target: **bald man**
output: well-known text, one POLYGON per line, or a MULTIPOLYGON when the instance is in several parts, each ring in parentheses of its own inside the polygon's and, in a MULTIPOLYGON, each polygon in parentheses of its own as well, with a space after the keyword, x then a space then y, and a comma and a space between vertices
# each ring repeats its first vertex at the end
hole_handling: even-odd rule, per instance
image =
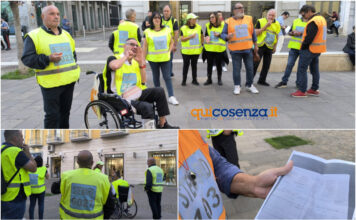
POLYGON ((30 68, 35 69, 37 81, 41 89, 45 114, 44 123, 44 128, 69 128, 69 119, 75 83, 79 79, 80 71, 77 61, 75 50, 75 42, 69 33, 60 27, 60 14, 58 8, 53 5, 50 5, 43 8, 41 17, 44 25, 32 31, 25 35, 24 48, 23 54, 21 59, 24 64, 30 68))
POLYGON ((263 64, 259 79, 257 84, 264 86, 269 86, 269 83, 266 82, 267 75, 269 70, 272 58, 272 54, 275 53, 278 40, 278 35, 280 31, 281 27, 279 22, 275 19, 276 17, 276 13, 275 9, 270 9, 267 13, 267 17, 259 19, 258 20, 255 26, 255 29, 257 37, 258 53, 260 57, 260 61, 254 62, 254 76, 256 75, 257 69, 259 65, 262 58, 263 58, 263 64))
POLYGON ((147 193, 152 213, 153 219, 161 219, 161 200, 163 188, 163 179, 164 173, 162 169, 156 165, 156 162, 154 158, 148 158, 147 162, 148 168, 145 173, 146 178, 145 179, 145 190, 147 193))
POLYGON ((59 211, 61 219, 83 218, 81 219, 90 218, 109 219, 115 208, 115 199, 107 176, 101 173, 96 172, 91 169, 93 162, 93 157, 90 151, 84 150, 79 152, 77 157, 78 169, 64 172, 61 177, 60 192, 61 190, 61 198, 59 211))

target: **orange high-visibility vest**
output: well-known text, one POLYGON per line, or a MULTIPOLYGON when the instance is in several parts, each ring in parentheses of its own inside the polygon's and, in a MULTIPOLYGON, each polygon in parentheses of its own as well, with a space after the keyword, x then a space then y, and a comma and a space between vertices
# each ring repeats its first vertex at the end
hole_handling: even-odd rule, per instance
POLYGON ((213 165, 209 152, 208 144, 204 142, 204 141, 197 130, 179 130, 179 219, 226 219, 226 213, 223 204, 223 200, 216 182, 213 165), (195 177, 194 181, 189 173, 194 173, 196 177, 195 177))
POLYGON ((253 26, 252 17, 250 16, 244 15, 243 19, 238 19, 236 20, 232 17, 229 18, 226 23, 228 24, 228 34, 233 33, 234 33, 234 36, 228 42, 228 48, 233 51, 251 49, 253 45, 252 34, 253 36, 253 26))
POLYGON ((306 34, 307 29, 309 24, 314 21, 318 28, 318 31, 315 37, 309 47, 310 52, 315 53, 322 53, 326 52, 326 46, 327 30, 326 21, 323 16, 317 15, 315 16, 307 22, 307 25, 303 33, 303 37, 302 41, 304 41, 306 34))

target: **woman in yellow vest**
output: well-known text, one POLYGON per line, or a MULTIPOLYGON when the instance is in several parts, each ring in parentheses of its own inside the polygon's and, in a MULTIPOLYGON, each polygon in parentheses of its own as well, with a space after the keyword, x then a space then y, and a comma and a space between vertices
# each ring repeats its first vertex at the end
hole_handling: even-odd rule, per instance
POLYGON ((95 172, 102 173, 102 169, 104 165, 104 163, 102 161, 98 161, 94 168, 93 169, 95 172))
POLYGON ((195 22, 198 17, 195 14, 191 13, 187 15, 187 23, 181 27, 181 34, 180 38, 181 42, 181 51, 183 59, 183 79, 181 85, 186 87, 186 81, 190 63, 192 67, 192 84, 199 85, 197 78, 197 64, 199 56, 201 53, 203 48, 202 45, 204 41, 204 38, 201 26, 195 22))
POLYGON ((152 71, 153 77, 154 87, 160 87, 160 68, 165 81, 166 87, 168 91, 168 102, 174 105, 180 104, 174 96, 173 87, 171 79, 170 66, 170 57, 174 42, 172 38, 170 29, 162 25, 161 15, 157 12, 153 12, 150 21, 150 27, 144 31, 143 50, 143 57, 148 60, 152 71))
POLYGON ((206 23, 205 38, 205 42, 204 47, 206 51, 207 57, 207 81, 203 85, 208 85, 212 84, 212 71, 214 62, 217 68, 218 80, 218 85, 222 85, 222 79, 221 81, 222 71, 222 59, 226 50, 226 42, 220 38, 223 28, 224 23, 221 22, 217 13, 214 12, 209 15, 210 22, 206 23))
POLYGON ((45 179, 49 179, 49 175, 45 166, 43 166, 43 160, 41 156, 37 156, 34 160, 36 161, 37 165, 37 171, 33 173, 31 172, 29 173, 30 177, 31 191, 30 200, 29 215, 30 219, 34 219, 34 212, 36 204, 36 200, 38 200, 38 217, 39 219, 43 219, 44 208, 45 192, 46 192, 45 179))

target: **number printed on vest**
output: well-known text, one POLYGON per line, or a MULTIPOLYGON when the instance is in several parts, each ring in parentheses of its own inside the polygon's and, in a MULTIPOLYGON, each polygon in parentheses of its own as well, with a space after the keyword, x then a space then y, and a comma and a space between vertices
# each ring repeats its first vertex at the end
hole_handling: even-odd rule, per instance
POLYGON ((62 53, 62 57, 60 61, 60 62, 55 63, 54 62, 55 66, 59 66, 67 64, 74 63, 74 59, 70 44, 67 41, 66 43, 50 44, 49 46, 52 54, 53 53, 62 53))

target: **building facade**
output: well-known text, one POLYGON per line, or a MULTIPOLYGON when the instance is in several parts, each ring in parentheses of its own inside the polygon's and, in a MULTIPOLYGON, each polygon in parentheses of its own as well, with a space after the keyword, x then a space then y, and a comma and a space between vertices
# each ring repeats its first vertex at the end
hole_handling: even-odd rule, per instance
POLYGON ((131 184, 139 184, 144 183, 145 176, 145 172, 147 168, 147 159, 151 157, 155 158, 158 166, 162 168, 165 174, 165 179, 166 183, 176 185, 177 141, 177 131, 147 130, 74 130, 64 130, 57 129, 53 130, 23 130, 24 139, 26 144, 30 146, 30 151, 33 156, 39 155, 43 157, 44 163, 47 167, 51 178, 59 178, 62 172, 78 168, 78 164, 76 162, 78 153, 82 150, 89 150, 93 154, 94 160, 94 165, 99 161, 103 161, 105 164, 102 171, 111 178, 114 172, 118 172, 131 184))

